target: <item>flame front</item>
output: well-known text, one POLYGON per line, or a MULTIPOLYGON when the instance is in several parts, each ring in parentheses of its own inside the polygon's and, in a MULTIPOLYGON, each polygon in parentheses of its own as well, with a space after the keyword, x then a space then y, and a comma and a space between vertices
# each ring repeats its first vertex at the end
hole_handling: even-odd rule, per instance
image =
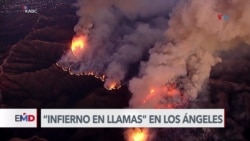
POLYGON ((156 108, 168 108, 168 109, 181 107, 186 105, 188 101, 188 97, 182 93, 182 91, 177 87, 176 83, 168 83, 161 87, 154 87, 150 89, 147 95, 143 100, 142 98, 142 104, 155 106, 153 107, 156 108), (159 102, 160 101, 162 102, 159 102))
POLYGON ((107 88, 110 90, 111 90, 115 89, 116 85, 116 83, 111 83, 109 87, 107 88))
POLYGON ((137 128, 135 129, 128 129, 126 132, 127 141, 147 141, 148 139, 148 134, 149 136, 148 129, 141 129, 137 128))
MULTIPOLYGON (((72 72, 70 67, 65 67, 57 63, 57 66, 61 67, 64 71, 70 71, 68 72, 72 75, 76 75, 80 76, 82 75, 93 76, 99 79, 104 82, 105 81, 104 87, 108 90, 112 90, 119 89, 121 86, 120 82, 115 80, 107 79, 107 76, 105 74, 99 73, 95 71, 85 71, 77 73, 73 72, 72 72)), ((86 49, 87 43, 87 36, 83 35, 77 35, 73 37, 71 45, 71 51, 76 58, 79 59, 83 53, 86 49)))
POLYGON ((106 80, 104 86, 107 90, 112 90, 119 89, 121 87, 120 83, 113 80, 107 79, 106 80))
POLYGON ((86 37, 82 35, 78 36, 75 36, 72 41, 71 45, 71 49, 73 53, 77 58, 83 50, 86 45, 86 37))

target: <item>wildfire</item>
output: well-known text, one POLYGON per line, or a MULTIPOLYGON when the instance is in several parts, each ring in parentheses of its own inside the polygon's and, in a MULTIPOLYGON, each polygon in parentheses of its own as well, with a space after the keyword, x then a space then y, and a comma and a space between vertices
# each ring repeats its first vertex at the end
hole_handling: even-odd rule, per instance
MULTIPOLYGON (((104 86, 107 90, 111 90, 118 89, 121 87, 119 80, 118 82, 113 80, 107 79, 107 76, 105 74, 96 72, 97 71, 86 70, 82 72, 75 72, 71 70, 71 64, 67 64, 67 66, 65 66, 59 63, 56 63, 57 66, 61 67, 64 71, 68 71, 70 75, 74 75, 81 76, 83 75, 88 76, 93 76, 98 79, 99 79, 104 82, 105 82, 104 86)), ((71 51, 76 58, 81 57, 83 51, 85 51, 87 43, 87 36, 83 35, 75 35, 77 36, 73 37, 71 44, 71 51)))
POLYGON ((120 83, 113 80, 107 79, 105 82, 104 87, 108 90, 112 90, 119 89, 121 87, 120 83))
POLYGON ((147 141, 149 137, 147 136, 149 135, 148 131, 149 133, 148 129, 141 129, 137 128, 135 129, 131 129, 127 130, 126 134, 127 140, 128 141, 147 141))
POLYGON ((116 83, 111 83, 109 87, 107 88, 110 90, 115 89, 116 85, 116 83))
POLYGON ((133 140, 136 141, 144 141, 145 140, 145 136, 147 136, 142 132, 138 132, 133 135, 133 140))
POLYGON ((106 78, 107 77, 103 74, 100 74, 96 72, 92 71, 87 71, 83 73, 82 74, 82 75, 89 76, 93 76, 98 79, 99 79, 104 82, 106 78))
POLYGON ((142 103, 145 104, 148 102, 157 100, 158 98, 162 97, 164 102, 163 102, 159 104, 155 105, 155 108, 169 108, 167 109, 181 107, 182 105, 186 103, 187 99, 176 85, 175 83, 170 83, 168 84, 167 84, 162 87, 155 87, 149 90, 149 92, 147 96, 143 99, 142 103))
POLYGON ((175 96, 175 95, 180 93, 180 92, 177 87, 176 84, 177 83, 172 83, 174 84, 169 84, 165 86, 163 91, 169 96, 175 96))
POLYGON ((86 44, 86 37, 82 35, 78 36, 73 37, 73 39, 71 45, 71 49, 73 53, 76 57, 79 56, 80 53, 84 48, 86 44))
POLYGON ((156 95, 155 91, 157 91, 155 89, 151 89, 149 94, 143 102, 144 105, 148 100, 149 100, 156 95))

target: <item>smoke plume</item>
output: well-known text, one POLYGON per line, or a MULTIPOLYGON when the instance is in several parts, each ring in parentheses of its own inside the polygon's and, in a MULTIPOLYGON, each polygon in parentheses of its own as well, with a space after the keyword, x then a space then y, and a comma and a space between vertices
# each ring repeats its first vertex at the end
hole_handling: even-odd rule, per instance
POLYGON ((146 62, 142 62, 139 76, 130 80, 129 87, 133 95, 129 105, 132 107, 151 107, 158 104, 165 105, 168 103, 174 103, 182 98, 179 96, 178 98, 170 101, 166 99, 166 94, 160 92, 146 104, 142 101, 148 97, 152 88, 161 88, 170 83, 176 83, 180 86, 177 86, 189 100, 194 100, 197 96, 197 94, 203 90, 205 82, 208 78, 212 67, 222 60, 218 56, 218 52, 222 50, 227 50, 233 47, 235 47, 243 43, 250 44, 250 34, 249 30, 250 24, 250 20, 246 17, 250 12, 248 7, 250 6, 250 1, 245 0, 239 1, 235 0, 217 1, 188 0, 186 1, 180 1, 171 13, 171 17, 168 23, 169 27, 165 32, 165 41, 153 47, 150 51, 150 59, 146 62), (229 15, 229 21, 218 20, 217 15, 221 13, 229 15))
MULTIPOLYGON (((79 21, 75 27, 76 36, 83 36, 87 38, 86 44, 82 50, 75 55, 69 50, 57 64, 73 74, 88 74, 101 75, 105 74, 105 87, 109 88, 111 84, 120 85, 122 81, 126 80, 129 67, 135 63, 140 63, 140 73, 129 81, 129 89, 133 95, 130 101, 130 107, 135 108, 172 108, 187 107, 189 102, 196 99, 198 95, 206 86, 206 82, 209 78, 212 67, 223 60, 219 56, 219 51, 228 50, 243 44, 250 44, 250 21, 248 17, 250 12, 250 0, 211 0, 207 1, 203 0, 187 0, 183 1, 165 0, 106 0, 79 0, 75 5, 80 9, 76 12, 79 17, 79 21), (225 14, 229 16, 228 20, 218 19, 218 14, 225 14), (142 61, 144 56, 149 52, 149 57, 147 61, 142 61)), ((131 130, 128 130, 129 135, 131 130)))
POLYGON ((153 6, 151 0, 130 0, 126 1, 120 0, 112 1, 114 0, 90 0, 80 1, 80 0, 75 4, 80 9, 76 12, 80 19, 74 29, 77 37, 82 35, 87 36, 87 43, 84 50, 83 48, 76 58, 71 51, 67 52, 58 63, 58 65, 69 71, 73 74, 85 74, 106 75, 105 87, 107 87, 113 83, 120 84, 122 80, 126 79, 128 68, 132 64, 140 62, 144 54, 148 52, 148 50, 154 46, 156 42, 163 40, 164 36, 164 31, 167 27, 168 14, 173 6, 175 5, 176 1, 155 0, 153 6))

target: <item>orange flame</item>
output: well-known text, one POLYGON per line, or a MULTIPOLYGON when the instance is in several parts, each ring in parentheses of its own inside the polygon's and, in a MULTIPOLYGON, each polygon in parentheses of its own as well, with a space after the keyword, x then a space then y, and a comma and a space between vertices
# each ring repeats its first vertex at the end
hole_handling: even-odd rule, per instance
POLYGON ((141 129, 137 128, 135 129, 131 129, 127 130, 127 141, 147 141, 148 139, 149 134, 148 131, 149 133, 148 129, 141 129))
POLYGON ((145 104, 150 101, 150 100, 159 98, 160 97, 165 97, 169 100, 168 103, 163 104, 155 105, 155 108, 169 108, 167 109, 175 108, 181 105, 177 102, 172 99, 179 98, 181 100, 185 100, 185 97, 183 97, 182 93, 177 87, 175 83, 170 83, 168 84, 167 84, 162 87, 155 87, 152 89, 150 89, 148 95, 143 99, 142 103, 145 104))
POLYGON ((115 89, 116 85, 116 83, 111 83, 109 87, 107 88, 110 90, 111 90, 115 89))
POLYGON ((90 72, 86 72, 82 74, 88 76, 93 76, 98 79, 99 79, 104 82, 106 78, 107 77, 103 74, 99 74, 93 71, 88 71, 90 72))
POLYGON ((174 96, 179 93, 181 92, 177 89, 175 82, 174 84, 169 84, 164 87, 163 91, 169 96, 174 96))
POLYGON ((144 105, 148 100, 149 100, 156 95, 155 91, 157 91, 155 89, 151 89, 149 94, 145 99, 143 102, 144 105))
POLYGON ((145 140, 145 136, 147 136, 142 132, 138 132, 133 135, 133 140, 136 141, 141 141, 145 140))
POLYGON ((86 37, 82 35, 78 36, 73 37, 73 39, 71 45, 71 49, 74 55, 77 57, 81 54, 80 53, 84 48, 86 44, 86 37))
POLYGON ((121 87, 120 83, 112 80, 107 79, 104 85, 107 90, 112 90, 119 89, 121 87))

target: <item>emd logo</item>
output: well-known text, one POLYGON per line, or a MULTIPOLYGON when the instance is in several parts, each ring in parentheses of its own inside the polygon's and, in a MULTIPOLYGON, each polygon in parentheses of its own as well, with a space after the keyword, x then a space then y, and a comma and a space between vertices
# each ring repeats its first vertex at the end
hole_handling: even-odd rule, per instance
POLYGON ((35 121, 35 115, 30 115, 32 114, 29 115, 25 113, 21 114, 23 115, 15 115, 15 122, 31 122, 35 121))

